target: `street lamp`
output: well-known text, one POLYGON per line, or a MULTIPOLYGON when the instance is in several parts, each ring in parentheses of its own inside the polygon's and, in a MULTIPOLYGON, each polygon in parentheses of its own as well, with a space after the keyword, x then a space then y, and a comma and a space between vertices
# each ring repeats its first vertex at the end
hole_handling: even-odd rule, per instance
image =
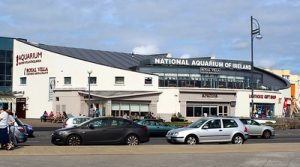
POLYGON ((91 115, 90 110, 91 101, 90 94, 90 78, 92 71, 90 68, 87 72, 88 72, 88 117, 92 116, 91 115))
POLYGON ((253 115, 254 111, 254 68, 253 51, 253 40, 254 38, 258 39, 262 39, 262 35, 260 33, 260 27, 259 23, 256 19, 251 16, 251 109, 250 118, 252 113, 253 115))

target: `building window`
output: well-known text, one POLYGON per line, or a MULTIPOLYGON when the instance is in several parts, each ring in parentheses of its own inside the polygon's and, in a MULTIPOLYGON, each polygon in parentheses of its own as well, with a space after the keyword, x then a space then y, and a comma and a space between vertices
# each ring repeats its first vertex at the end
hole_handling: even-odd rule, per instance
POLYGON ((124 77, 115 77, 115 84, 124 84, 124 77))
POLYGON ((97 84, 97 77, 89 77, 90 79, 90 84, 95 84, 93 85, 97 84))
POLYGON ((150 85, 152 84, 152 77, 146 77, 145 80, 145 84, 150 85))
POLYGON ((71 83, 71 77, 64 77, 64 84, 66 85, 70 85, 71 83))
POLYGON ((21 77, 20 80, 20 84, 22 85, 26 85, 27 81, 27 78, 25 77, 21 77))
POLYGON ((56 101, 59 101, 59 97, 56 97, 56 101))

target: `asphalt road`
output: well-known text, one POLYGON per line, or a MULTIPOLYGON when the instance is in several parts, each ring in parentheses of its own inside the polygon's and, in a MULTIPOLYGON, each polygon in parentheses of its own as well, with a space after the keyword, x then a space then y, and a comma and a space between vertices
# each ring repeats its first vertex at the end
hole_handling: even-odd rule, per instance
MULTIPOLYGON (((251 138, 247 140, 245 144, 249 144, 266 143, 296 143, 300 141, 300 133, 298 134, 294 134, 278 135, 270 139, 256 138, 251 138)), ((28 140, 26 143, 22 143, 19 145, 24 146, 50 146, 52 145, 50 141, 50 139, 52 131, 36 131, 33 138, 28 138, 28 140)), ((143 144, 144 145, 170 145, 167 142, 164 137, 151 137, 150 140, 151 141, 143 144)))

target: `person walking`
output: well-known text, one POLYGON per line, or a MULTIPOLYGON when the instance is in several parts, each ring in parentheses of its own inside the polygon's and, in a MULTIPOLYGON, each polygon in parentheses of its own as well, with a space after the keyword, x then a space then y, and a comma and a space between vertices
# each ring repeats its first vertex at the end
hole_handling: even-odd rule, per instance
POLYGON ((0 142, 2 147, 0 148, 3 148, 7 150, 11 150, 12 148, 12 147, 9 143, 8 125, 8 114, 7 112, 3 110, 3 103, 0 103, 0 142))

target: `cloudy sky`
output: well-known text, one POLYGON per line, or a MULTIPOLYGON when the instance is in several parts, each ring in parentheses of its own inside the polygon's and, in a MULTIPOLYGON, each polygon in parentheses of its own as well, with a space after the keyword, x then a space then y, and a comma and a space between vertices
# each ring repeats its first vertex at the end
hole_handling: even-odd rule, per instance
POLYGON ((278 69, 289 69, 295 74, 300 74, 299 62, 300 54, 300 0, 294 0, 187 0, 61 0, 0 0, 0 36, 24 38, 32 42, 63 46, 85 48, 101 50, 144 54, 169 53, 174 57, 182 58, 212 56, 218 59, 250 60, 250 48, 251 44, 250 31, 250 16, 255 17, 259 22, 263 39, 259 40, 254 39, 254 65, 260 67, 278 69))

